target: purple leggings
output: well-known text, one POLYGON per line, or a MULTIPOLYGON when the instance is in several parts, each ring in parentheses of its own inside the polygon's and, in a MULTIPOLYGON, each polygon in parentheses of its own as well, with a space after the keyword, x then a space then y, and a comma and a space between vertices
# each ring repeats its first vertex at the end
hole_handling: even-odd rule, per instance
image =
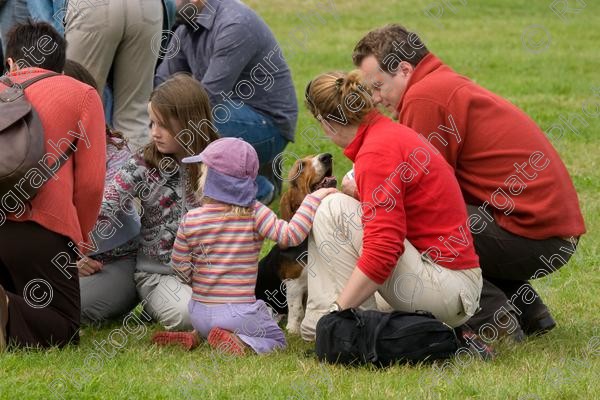
POLYGON ((188 306, 192 326, 202 337, 206 338, 212 328, 217 327, 228 330, 237 334, 239 338, 257 353, 267 353, 279 348, 285 348, 286 344, 284 333, 272 317, 265 303, 261 299, 253 303, 207 305, 191 299, 188 306))

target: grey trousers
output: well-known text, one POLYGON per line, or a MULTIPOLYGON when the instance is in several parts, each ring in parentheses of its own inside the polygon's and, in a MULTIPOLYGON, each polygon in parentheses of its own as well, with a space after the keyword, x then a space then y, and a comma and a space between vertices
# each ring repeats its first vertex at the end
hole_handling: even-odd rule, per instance
POLYGON ((137 305, 139 301, 134 280, 134 274, 136 266, 136 261, 135 257, 131 257, 118 260, 112 263, 104 265, 102 271, 89 276, 80 278, 81 302, 81 322, 85 324, 100 323, 118 318, 129 312, 137 305))
POLYGON ((173 275, 136 271, 143 268, 148 264, 143 256, 137 259, 133 258, 122 259, 113 263, 104 265, 103 270, 88 277, 80 277, 81 297, 81 312, 82 324, 99 323, 118 318, 128 313, 140 302, 148 314, 166 329, 171 330, 192 330, 187 306, 191 298, 192 290, 190 286, 182 283, 173 275))
POLYGON ((148 142, 148 118, 147 105, 153 86, 154 71, 160 46, 163 15, 161 0, 106 0, 93 2, 93 7, 86 7, 87 2, 69 2, 65 33, 68 44, 67 51, 67 58, 74 60, 85 66, 96 80, 100 93, 102 93, 111 69, 113 74, 112 86, 114 99, 113 118, 113 127, 124 134, 130 141, 133 151, 148 142))

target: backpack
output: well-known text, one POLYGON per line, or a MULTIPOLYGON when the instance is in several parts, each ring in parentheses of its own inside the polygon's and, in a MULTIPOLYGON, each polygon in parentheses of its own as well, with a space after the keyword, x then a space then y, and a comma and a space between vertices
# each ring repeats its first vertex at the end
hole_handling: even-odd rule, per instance
MULTIPOLYGON (((50 72, 35 77, 17 85, 7 77, 1 77, 0 81, 8 87, 0 95, 0 198, 10 192, 25 201, 32 199, 37 193, 42 185, 32 185, 25 176, 30 171, 34 168, 39 168, 45 155, 44 132, 39 116, 24 94, 24 90, 31 85, 41 80, 58 74, 54 72, 50 72)), ((46 167, 55 173, 64 165, 74 151, 70 145, 64 155, 57 155, 58 161, 46 167)), ((77 139, 72 143, 76 144, 77 139)))
POLYGON ((339 312, 335 312, 325 315, 318 321, 316 329, 316 354, 320 361, 350 365, 357 365, 371 363, 382 368, 397 362, 411 363, 451 358, 459 348, 460 343, 453 329, 435 318, 431 313, 418 311, 413 313, 396 311, 385 313, 374 310, 363 311, 355 309, 349 309, 339 312))

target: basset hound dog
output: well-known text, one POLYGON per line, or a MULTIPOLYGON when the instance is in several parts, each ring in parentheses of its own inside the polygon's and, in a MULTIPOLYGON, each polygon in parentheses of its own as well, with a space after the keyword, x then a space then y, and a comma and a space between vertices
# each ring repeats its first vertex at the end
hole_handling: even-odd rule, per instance
MULTIPOLYGON (((294 334, 300 334, 300 325, 304 317, 307 288, 307 271, 304 267, 307 263, 307 239, 301 245, 282 250, 276 245, 259 263, 257 282, 255 293, 257 299, 261 299, 272 307, 279 314, 288 314, 287 331, 294 334)), ((282 196, 280 202, 280 215, 282 219, 289 221, 301 204, 306 195, 320 188, 329 187, 336 187, 337 181, 333 174, 333 159, 331 154, 323 153, 313 156, 308 156, 295 162, 288 175, 289 188, 282 196)))

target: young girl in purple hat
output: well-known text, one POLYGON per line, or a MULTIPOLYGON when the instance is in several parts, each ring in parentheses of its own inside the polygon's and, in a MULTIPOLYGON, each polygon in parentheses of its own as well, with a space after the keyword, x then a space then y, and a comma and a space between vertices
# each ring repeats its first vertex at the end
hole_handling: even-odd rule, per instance
POLYGON ((193 295, 188 307, 194 332, 160 332, 154 335, 153 341, 159 344, 178 343, 190 348, 196 345, 198 336, 207 338, 209 345, 229 354, 242 355, 250 349, 257 353, 267 353, 286 346, 284 334, 273 318, 265 303, 254 297, 259 253, 265 237, 275 241, 283 248, 299 245, 309 234, 315 213, 322 199, 338 190, 331 188, 320 189, 306 196, 293 218, 288 222, 278 219, 273 211, 255 200, 257 188, 255 182, 259 166, 257 154, 251 145, 240 139, 227 137, 220 139, 208 145, 204 151, 198 155, 182 159, 183 163, 202 163, 197 194, 201 196, 202 206, 191 210, 185 215, 180 224, 171 257, 172 266, 184 281, 192 281, 193 295))

